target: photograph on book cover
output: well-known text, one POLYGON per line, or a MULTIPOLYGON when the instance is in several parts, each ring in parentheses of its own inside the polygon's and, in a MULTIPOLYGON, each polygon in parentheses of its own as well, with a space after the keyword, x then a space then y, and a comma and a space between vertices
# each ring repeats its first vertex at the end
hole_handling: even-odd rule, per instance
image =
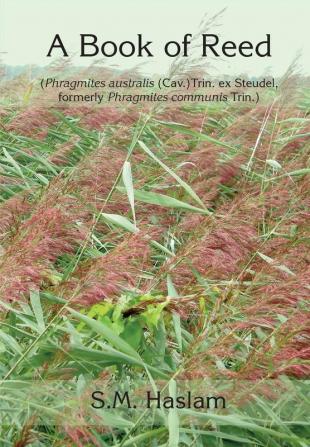
POLYGON ((309 363, 310 354, 309 295, 309 203, 310 70, 309 1, 181 0, 0 0, 0 447, 93 447, 231 447, 235 446, 302 447, 310 446, 309 363))

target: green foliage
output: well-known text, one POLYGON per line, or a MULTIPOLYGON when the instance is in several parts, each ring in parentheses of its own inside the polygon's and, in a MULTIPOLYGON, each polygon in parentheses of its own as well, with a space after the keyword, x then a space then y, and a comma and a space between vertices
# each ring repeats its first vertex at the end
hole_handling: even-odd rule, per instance
MULTIPOLYGON (((296 310, 306 310, 306 302, 302 298, 287 311, 277 302, 256 326, 246 310, 255 305, 260 285, 273 287, 283 283, 296 288, 297 273, 291 265, 294 253, 284 263, 265 250, 267 241, 287 243, 283 251, 304 246, 305 231, 298 219, 303 213, 304 186, 299 187, 300 196, 288 197, 285 215, 274 206, 265 209, 267 197, 281 198, 281 181, 297 188, 310 172, 305 166, 308 117, 299 115, 308 111, 309 92, 305 91, 296 108, 296 115, 266 122, 263 145, 253 146, 258 134, 248 141, 241 137, 252 123, 238 127, 243 112, 228 104, 188 105, 182 109, 190 119, 204 113, 201 131, 157 117, 156 110, 139 118, 132 126, 104 125, 101 133, 82 125, 82 119, 55 111, 56 122, 49 126, 45 138, 28 137, 6 129, 17 113, 12 109, 1 121, 0 139, 1 197, 4 219, 8 199, 15 198, 40 211, 51 208, 70 216, 71 206, 83 210, 57 230, 61 236, 68 226, 70 235, 60 256, 51 263, 48 251, 42 254, 34 243, 32 265, 25 265, 27 285, 34 270, 41 275, 35 286, 21 292, 19 301, 1 300, 0 356, 1 424, 0 445, 16 446, 28 430, 31 447, 75 445, 69 432, 76 429, 82 445, 152 447, 167 446, 230 447, 234 446, 307 447, 309 430, 308 382, 277 373, 273 360, 290 342, 298 328, 288 326, 296 310), (227 396, 227 409, 165 408, 115 408, 94 412, 88 401, 94 387, 101 386, 106 394, 115 389, 133 391, 138 397, 147 389, 155 393, 159 389, 176 399, 179 393, 196 387, 196 392, 214 390, 227 396), (237 274, 229 264, 227 276, 212 274, 221 262, 211 263, 210 274, 202 274, 199 267, 210 262, 212 249, 221 251, 218 261, 226 254, 232 262, 233 256, 225 231, 229 227, 242 236, 249 219, 256 213, 261 216, 255 229, 260 245, 237 264, 237 274), (83 194, 84 181, 73 189, 71 179, 83 172, 84 161, 91 160, 103 143, 108 146, 116 145, 124 155, 112 180, 102 170, 98 177, 100 185, 92 203, 83 194), (205 176, 188 157, 194 156, 202 143, 218 150, 215 166, 218 171, 205 176), (191 254, 214 229, 225 232, 219 247, 213 242, 193 266, 191 254), (88 279, 96 284, 97 290, 89 305, 78 297, 88 279), (44 198, 57 181, 63 182, 57 194, 68 197, 65 207, 55 198, 46 202, 44 198), (63 163, 52 161, 59 145, 74 141, 63 163), (245 196, 251 205, 238 221, 231 218, 245 196), (106 257, 117 253, 111 278, 103 275, 106 257), (134 281, 123 284, 119 272, 127 261, 129 277, 134 264, 134 281), (126 258, 126 242, 140 238, 141 248, 126 258), (225 168, 233 167, 241 153, 240 170, 225 183, 225 168), (116 292, 104 300, 100 289, 114 279, 116 292), (67 248, 79 229, 84 237, 71 249, 67 248), (227 206, 239 193, 241 200, 225 215, 227 206), (191 167, 190 176, 180 173, 188 163, 191 167), (145 262, 144 255, 149 248, 151 263, 145 262), (255 379, 245 380, 248 367, 255 379), (104 187, 107 180, 112 181, 107 194, 104 187), (286 150, 289 144, 299 149, 295 152, 286 150), (260 150, 266 148, 268 152, 263 161, 260 150), (187 289, 178 289, 184 278, 187 289)), ((1 235, 1 268, 15 269, 12 252, 18 265, 24 254, 22 244, 30 238, 23 225, 34 217, 28 208, 15 217, 12 225, 1 235)), ((29 103, 32 90, 28 88, 23 96, 24 106, 29 103)), ((294 358, 294 366, 305 368, 304 358, 294 358)), ((17 285, 23 276, 20 272, 11 282, 17 285)), ((292 367, 291 358, 283 366, 292 367)))

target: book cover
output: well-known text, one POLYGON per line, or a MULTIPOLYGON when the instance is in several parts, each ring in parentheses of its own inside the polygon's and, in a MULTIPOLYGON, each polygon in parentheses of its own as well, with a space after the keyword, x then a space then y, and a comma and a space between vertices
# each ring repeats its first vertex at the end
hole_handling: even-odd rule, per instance
POLYGON ((249 1, 105 0, 0 0, 0 417, 0 446, 147 447, 231 447, 235 446, 306 447, 309 443, 309 172, 310 99, 309 56, 309 1, 249 1))

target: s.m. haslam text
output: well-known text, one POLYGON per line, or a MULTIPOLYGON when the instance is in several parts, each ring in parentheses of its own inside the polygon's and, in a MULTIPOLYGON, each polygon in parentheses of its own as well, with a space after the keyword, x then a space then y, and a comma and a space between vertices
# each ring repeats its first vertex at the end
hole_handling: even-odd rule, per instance
MULTIPOLYGON (((133 56, 140 57, 154 57, 152 46, 153 42, 145 39, 142 34, 138 34, 134 40, 128 40, 117 42, 110 40, 99 40, 95 34, 80 34, 80 57, 93 57, 99 55, 110 58, 110 57, 119 56, 126 58, 133 56)), ((261 57, 271 57, 271 34, 266 34, 263 40, 256 42, 245 40, 240 42, 236 42, 232 40, 223 40, 216 34, 201 34, 201 57, 233 57, 237 56, 248 57, 256 56, 261 57)), ((169 57, 175 57, 179 56, 186 57, 190 56, 190 50, 192 34, 185 34, 181 41, 172 40, 164 43, 163 53, 169 57)), ((55 34, 46 57, 57 56, 70 57, 66 44, 59 34, 55 34)))

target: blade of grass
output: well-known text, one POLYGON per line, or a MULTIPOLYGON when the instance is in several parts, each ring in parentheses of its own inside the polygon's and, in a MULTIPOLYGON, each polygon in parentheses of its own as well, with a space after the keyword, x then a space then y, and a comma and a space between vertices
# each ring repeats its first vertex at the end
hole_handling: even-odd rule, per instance
POLYGON ((101 215, 104 219, 106 221, 121 228, 125 229, 125 230, 130 232, 135 233, 139 231, 136 225, 132 224, 126 217, 119 215, 115 214, 101 213, 101 215))
MULTIPOLYGON (((140 190, 135 190, 135 196, 136 200, 138 200, 142 202, 160 206, 171 208, 181 209, 185 210, 199 213, 207 215, 213 215, 209 210, 199 208, 182 201, 169 196, 158 193, 140 190)), ((117 188, 124 193, 124 189, 121 187, 117 188)))
MULTIPOLYGON (((169 436, 168 447, 178 447, 179 443, 179 422, 178 413, 176 408, 172 408, 169 410, 168 417, 168 422, 169 436)), ((176 402, 176 394, 177 394, 176 390, 177 390, 176 382, 173 378, 169 382, 169 396, 171 396, 176 402)))
POLYGON ((138 142, 141 148, 152 158, 176 180, 184 189, 201 207, 205 209, 206 208, 202 201, 201 200, 197 195, 193 189, 184 181, 171 169, 160 160, 142 141, 138 142))
POLYGON ((125 161, 123 167, 123 171, 122 175, 124 184, 126 189, 129 202, 131 207, 134 224, 136 227, 135 205, 134 207, 134 191, 133 182, 132 178, 131 165, 129 161, 125 161))
POLYGON ((196 138, 200 140, 207 141, 212 143, 218 146, 228 148, 226 149, 231 149, 235 150, 235 147, 231 145, 214 138, 207 135, 191 129, 182 124, 156 120, 158 123, 177 131, 178 133, 182 133, 196 138))

